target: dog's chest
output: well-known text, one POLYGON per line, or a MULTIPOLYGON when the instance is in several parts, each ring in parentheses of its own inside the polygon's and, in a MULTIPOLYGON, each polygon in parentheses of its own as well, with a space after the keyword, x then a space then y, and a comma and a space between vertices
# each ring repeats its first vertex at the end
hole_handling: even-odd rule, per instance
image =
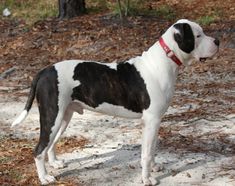
POLYGON ((175 84, 176 78, 173 76, 171 76, 167 78, 162 82, 161 87, 162 94, 164 98, 166 103, 166 107, 168 108, 169 104, 170 104, 174 94, 175 88, 175 84))

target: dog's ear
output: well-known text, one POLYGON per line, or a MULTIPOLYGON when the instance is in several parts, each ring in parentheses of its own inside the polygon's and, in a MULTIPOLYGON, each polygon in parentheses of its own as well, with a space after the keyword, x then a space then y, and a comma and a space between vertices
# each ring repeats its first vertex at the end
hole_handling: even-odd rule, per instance
POLYGON ((180 49, 187 53, 190 53, 194 48, 195 41, 194 39, 194 35, 191 26, 187 23, 178 23, 174 25, 175 30, 176 29, 174 34, 174 38, 178 45, 180 49))
POLYGON ((177 43, 179 43, 183 42, 184 32, 184 30, 183 25, 185 24, 179 23, 177 24, 175 24, 174 27, 176 30, 174 34, 174 38, 177 43))

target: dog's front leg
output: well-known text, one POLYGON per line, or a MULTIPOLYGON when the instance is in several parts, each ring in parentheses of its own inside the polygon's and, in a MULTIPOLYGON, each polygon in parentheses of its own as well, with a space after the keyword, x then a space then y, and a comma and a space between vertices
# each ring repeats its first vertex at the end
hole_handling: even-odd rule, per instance
POLYGON ((158 181, 150 176, 151 168, 152 161, 154 160, 154 155, 157 137, 156 135, 158 132, 159 127, 160 123, 160 119, 154 115, 145 113, 143 116, 144 124, 143 132, 142 145, 141 161, 142 167, 142 178, 144 185, 155 185, 159 182, 158 181))

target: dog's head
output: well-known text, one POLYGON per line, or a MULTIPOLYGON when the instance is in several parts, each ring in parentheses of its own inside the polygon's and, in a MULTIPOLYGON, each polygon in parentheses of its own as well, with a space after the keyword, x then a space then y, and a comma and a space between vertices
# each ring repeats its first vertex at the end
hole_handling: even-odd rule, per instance
POLYGON ((196 23, 190 21, 185 19, 180 19, 182 20, 177 21, 168 31, 165 38, 168 39, 169 37, 171 41, 173 40, 172 48, 176 54, 176 55, 180 55, 181 59, 183 59, 183 63, 187 66, 187 62, 192 60, 194 58, 199 61, 204 61, 208 58, 210 58, 214 56, 218 50, 219 48, 219 40, 205 35, 202 28, 196 23))

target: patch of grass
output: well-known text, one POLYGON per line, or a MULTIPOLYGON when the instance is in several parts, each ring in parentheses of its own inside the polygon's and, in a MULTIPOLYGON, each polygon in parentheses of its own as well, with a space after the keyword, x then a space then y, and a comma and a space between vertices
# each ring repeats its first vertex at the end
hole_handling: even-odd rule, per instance
POLYGON ((13 170, 9 170, 7 174, 8 176, 14 180, 18 181, 22 179, 23 177, 22 173, 18 170, 11 169, 13 170))
POLYGON ((139 10, 142 8, 143 4, 139 2, 141 1, 139 0, 135 0, 137 1, 131 0, 129 1, 129 5, 128 6, 127 1, 120 1, 120 8, 119 5, 117 2, 117 1, 114 3, 109 3, 109 9, 116 15, 120 15, 120 10, 124 16, 132 16, 137 15, 139 14, 139 10), (121 10, 120 9, 121 7, 121 10))
POLYGON ((6 8, 8 8, 9 9, 11 13, 11 17, 16 18, 20 18, 25 20, 27 24, 32 24, 37 21, 40 20, 42 20, 49 17, 56 17, 56 16, 58 13, 58 1, 56 0, 49 0, 51 1, 43 0, 36 0, 38 1, 32 0, 26 0, 28 1, 22 0, 0 0, 2 1, 0 5, 0 14, 6 8))
MULTIPOLYGON (((174 19, 176 14, 173 8, 169 5, 162 5, 154 9, 149 8, 147 1, 145 2, 141 0, 130 0, 130 4, 128 8, 128 16, 139 16, 137 15, 146 16, 155 16, 169 20, 170 20, 174 19)), ((119 7, 117 3, 113 3, 115 4, 110 4, 109 9, 115 13, 113 14, 119 14, 120 12, 119 7)), ((127 7, 127 5, 121 1, 122 2, 121 7, 122 5, 122 10, 124 13, 124 15, 127 7)))
POLYGON ((16 0, 1 0, 0 7, 0 12, 2 15, 2 11, 6 8, 12 7, 15 1, 16 0))
MULTIPOLYGON (((12 18, 19 18, 24 20, 29 25, 31 25, 39 20, 43 20, 50 17, 56 17, 58 14, 58 0, 36 0, 38 1, 32 0, 1 0, 0 7, 0 19, 2 12, 6 7, 10 10, 12 18)), ((139 15, 156 16, 166 19, 170 20, 175 17, 175 13, 172 7, 168 5, 164 5, 160 6, 156 9, 150 9, 146 1, 140 0, 129 0, 129 6, 126 1, 122 0, 121 5, 124 16, 135 16, 139 15)), ((86 0, 86 5, 89 13, 94 13, 108 11, 112 11, 115 15, 120 13, 119 7, 117 1, 101 0, 86 0)))
POLYGON ((161 5, 163 6, 159 6, 155 11, 155 15, 161 17, 165 18, 166 19, 170 20, 174 19, 176 15, 172 7, 168 5, 161 5))
POLYGON ((214 22, 222 18, 220 17, 223 17, 224 11, 218 7, 214 7, 206 11, 209 11, 209 13, 202 16, 197 19, 197 22, 202 25, 209 25, 214 22))
POLYGON ((214 16, 207 15, 205 16, 201 16, 197 21, 199 24, 204 25, 209 25, 215 21, 216 19, 216 17, 214 16))
POLYGON ((10 161, 12 158, 8 157, 3 157, 5 156, 1 157, 0 158, 0 164, 6 163, 10 161))
POLYGON ((86 0, 86 7, 88 11, 88 13, 96 13, 105 11, 109 9, 109 2, 106 0, 86 0))

